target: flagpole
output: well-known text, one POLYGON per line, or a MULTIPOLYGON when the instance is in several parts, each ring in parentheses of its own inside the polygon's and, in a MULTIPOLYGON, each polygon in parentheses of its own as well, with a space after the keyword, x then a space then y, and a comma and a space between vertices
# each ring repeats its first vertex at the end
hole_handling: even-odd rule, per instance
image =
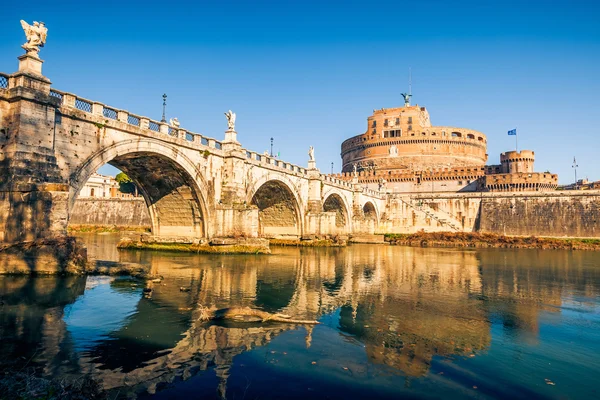
POLYGON ((515 133, 516 147, 516 151, 518 154, 518 132, 517 134, 516 129, 515 127, 515 133))

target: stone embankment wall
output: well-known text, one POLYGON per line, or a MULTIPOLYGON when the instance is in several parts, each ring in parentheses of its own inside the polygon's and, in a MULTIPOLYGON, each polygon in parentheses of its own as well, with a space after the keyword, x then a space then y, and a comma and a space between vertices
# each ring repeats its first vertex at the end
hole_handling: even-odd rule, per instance
POLYGON ((518 192, 496 193, 454 193, 427 195, 421 194, 392 196, 388 201, 385 214, 380 221, 377 233, 414 233, 419 231, 432 232, 446 231, 451 232, 482 232, 511 235, 562 237, 600 237, 600 191, 588 191, 518 192))
POLYGON ((550 196, 520 196, 512 198, 504 197, 484 199, 481 204, 481 214, 478 231, 512 235, 525 235, 563 237, 600 237, 600 192, 586 194, 576 192, 571 195, 554 194, 550 196))
POLYGON ((76 200, 70 217, 69 224, 76 225, 105 225, 128 226, 151 226, 151 221, 145 201, 141 198, 137 199, 99 198, 91 198, 89 199, 81 198, 76 200))

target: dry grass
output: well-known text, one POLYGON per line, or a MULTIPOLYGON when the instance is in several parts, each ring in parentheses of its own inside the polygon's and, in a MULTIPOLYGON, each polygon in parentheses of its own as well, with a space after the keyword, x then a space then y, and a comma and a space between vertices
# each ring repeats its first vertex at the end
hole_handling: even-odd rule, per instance
POLYGON ((339 247, 346 246, 347 242, 344 240, 339 239, 335 238, 329 239, 300 240, 298 239, 270 239, 268 243, 272 246, 282 246, 305 247, 339 247))
POLYGON ((56 400, 60 399, 75 400, 87 400, 108 399, 106 392, 103 391, 100 384, 89 375, 85 375, 75 378, 53 379, 48 379, 37 377, 33 368, 15 370, 6 370, 0 371, 0 398, 8 400, 42 399, 47 400, 56 400))
POLYGON ((507 236, 488 233, 470 233, 438 232, 426 233, 422 231, 412 234, 385 234, 385 240, 391 244, 424 247, 462 247, 485 248, 527 248, 550 249, 587 250, 600 250, 600 239, 572 238, 552 238, 529 236, 530 237, 512 236, 507 236))

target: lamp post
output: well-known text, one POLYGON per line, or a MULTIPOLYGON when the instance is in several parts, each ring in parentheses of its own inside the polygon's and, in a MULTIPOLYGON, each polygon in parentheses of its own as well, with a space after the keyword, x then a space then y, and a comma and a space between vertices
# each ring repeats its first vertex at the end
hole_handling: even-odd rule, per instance
POLYGON ((270 156, 273 157, 273 140, 274 140, 272 136, 270 139, 270 144, 271 148, 270 152, 270 156))
POLYGON ((578 166, 576 162, 576 158, 574 157, 572 168, 574 169, 575 178, 575 182, 574 187, 576 191, 578 189, 577 172, 577 168, 578 166))
POLYGON ((333 175, 334 162, 331 162, 331 174, 333 175))
POLYGON ((163 99, 163 109, 161 122, 166 122, 166 103, 167 95, 165 94, 164 93, 162 97, 163 99))

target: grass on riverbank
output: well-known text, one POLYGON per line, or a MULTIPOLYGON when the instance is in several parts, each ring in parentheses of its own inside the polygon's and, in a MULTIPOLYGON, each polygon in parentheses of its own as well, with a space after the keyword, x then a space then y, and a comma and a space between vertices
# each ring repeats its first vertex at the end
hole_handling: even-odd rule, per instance
POLYGON ((68 233, 108 233, 131 232, 151 232, 151 228, 144 226, 128 226, 106 225, 68 225, 68 233))
POLYGON ((530 237, 514 236, 507 236, 488 233, 441 232, 434 232, 428 233, 422 232, 418 232, 413 234, 385 234, 385 240, 393 245, 404 245, 422 247, 462 247, 485 248, 526 248, 549 249, 586 250, 600 250, 600 239, 588 238, 553 238, 529 236, 530 237))

